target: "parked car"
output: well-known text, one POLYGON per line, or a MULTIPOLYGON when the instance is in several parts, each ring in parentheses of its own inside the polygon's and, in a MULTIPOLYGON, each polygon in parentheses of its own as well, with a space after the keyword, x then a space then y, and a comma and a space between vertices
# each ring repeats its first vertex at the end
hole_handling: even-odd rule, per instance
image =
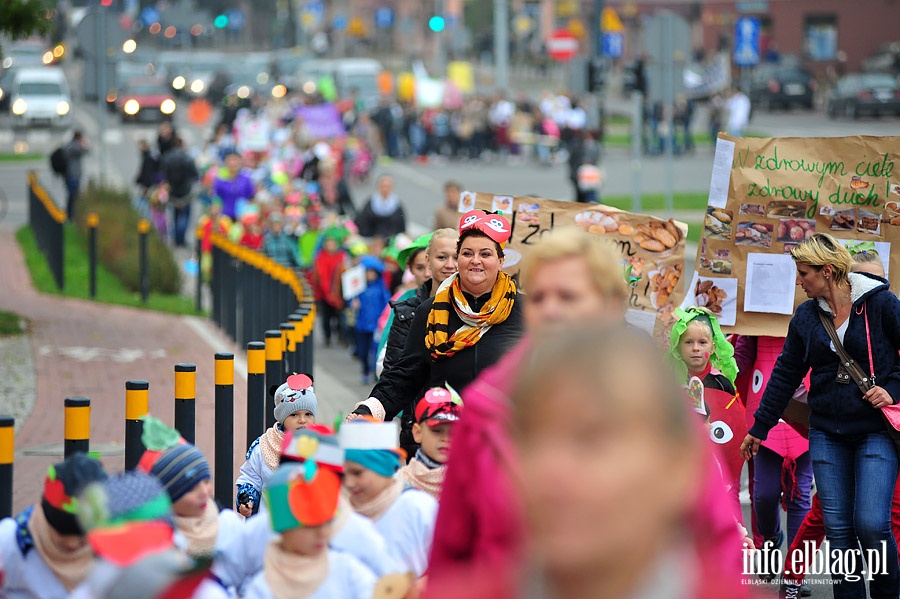
POLYGON ((30 67, 16 69, 9 91, 10 110, 12 114, 12 127, 19 128, 42 125, 53 127, 69 127, 72 122, 71 106, 72 100, 64 73, 60 67, 30 67))
POLYGON ((900 115, 900 86, 895 78, 890 75, 879 73, 856 73, 847 75, 839 80, 830 93, 827 101, 826 110, 829 117, 834 118, 842 114, 850 118, 857 118, 863 114, 878 116, 885 114, 891 114, 900 115))
POLYGON ((811 73, 801 66, 790 64, 763 64, 756 68, 750 80, 749 97, 754 108, 759 108, 763 110, 771 110, 777 108, 789 108, 798 105, 808 109, 813 109, 814 95, 817 85, 815 80, 811 73))
POLYGON ((880 47, 873 53, 867 57, 862 62, 862 70, 867 72, 888 74, 896 77, 900 77, 900 42, 891 42, 880 47))
POLYGON ((121 113, 123 122, 128 121, 148 120, 159 121, 171 118, 176 109, 176 103, 170 87, 160 78, 133 78, 125 83, 119 92, 116 102, 117 110, 121 113))

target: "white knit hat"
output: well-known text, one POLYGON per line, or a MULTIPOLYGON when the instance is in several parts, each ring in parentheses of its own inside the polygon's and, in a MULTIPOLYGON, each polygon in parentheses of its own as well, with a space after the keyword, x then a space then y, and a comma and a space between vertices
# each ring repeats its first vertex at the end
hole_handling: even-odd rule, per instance
POLYGON ((287 378, 286 382, 279 386, 274 395, 274 414, 277 421, 282 424, 286 418, 292 414, 302 410, 309 410, 315 417, 317 413, 317 398, 310 377, 304 374, 295 374, 287 378))

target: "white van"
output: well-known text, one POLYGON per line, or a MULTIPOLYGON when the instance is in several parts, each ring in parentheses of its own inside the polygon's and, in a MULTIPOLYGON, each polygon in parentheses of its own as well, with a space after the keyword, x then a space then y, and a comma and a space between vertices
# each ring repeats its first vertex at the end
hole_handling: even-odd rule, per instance
POLYGON ((18 68, 10 89, 9 103, 13 127, 25 127, 41 125, 52 127, 69 127, 72 123, 72 100, 63 70, 57 67, 18 68))

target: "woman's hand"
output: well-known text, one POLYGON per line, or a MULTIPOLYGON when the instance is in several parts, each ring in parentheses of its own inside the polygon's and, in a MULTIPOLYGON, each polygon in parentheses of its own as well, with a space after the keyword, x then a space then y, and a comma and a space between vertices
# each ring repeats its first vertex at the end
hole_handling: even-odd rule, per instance
POLYGON ((344 422, 347 423, 352 421, 364 417, 362 416, 364 415, 351 412, 345 417, 344 422))
POLYGON ((875 409, 880 409, 886 406, 893 405, 894 401, 890 394, 883 388, 879 386, 875 386, 867 392, 863 397, 863 399, 871 404, 875 409))
POLYGON ((761 439, 760 439, 748 434, 745 438, 740 447, 741 456, 747 461, 751 459, 756 455, 761 444, 761 439))
POLYGON ((245 518, 249 518, 252 515, 253 503, 254 502, 250 501, 246 504, 240 504, 238 508, 239 514, 245 518))

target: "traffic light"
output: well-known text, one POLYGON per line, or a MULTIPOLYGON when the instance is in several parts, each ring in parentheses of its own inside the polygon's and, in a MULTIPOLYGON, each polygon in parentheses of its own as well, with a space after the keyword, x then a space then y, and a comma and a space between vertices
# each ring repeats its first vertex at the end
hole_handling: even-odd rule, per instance
POLYGON ((105 7, 109 7, 112 5, 113 1, 114 0, 100 0, 100 2, 101 6, 105 7))
POLYGON ((227 27, 229 20, 227 15, 223 14, 218 14, 215 18, 213 22, 214 26, 219 29, 223 29, 223 28, 227 27))
POLYGON ((594 58, 587 62, 587 88, 589 93, 593 93, 601 91, 605 84, 606 65, 603 60, 594 58))
POLYGON ((444 17, 439 15, 435 15, 430 18, 428 22, 429 29, 434 32, 438 33, 444 30, 446 24, 444 17))

